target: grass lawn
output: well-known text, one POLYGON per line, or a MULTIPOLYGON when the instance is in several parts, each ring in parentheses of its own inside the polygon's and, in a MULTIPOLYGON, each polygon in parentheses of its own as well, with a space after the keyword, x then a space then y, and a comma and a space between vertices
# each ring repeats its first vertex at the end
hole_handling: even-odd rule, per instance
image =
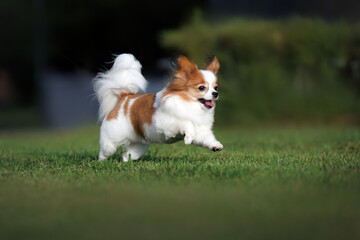
POLYGON ((51 132, 20 132, 0 135, 0 239, 106 239, 114 236, 120 239, 351 239, 360 239, 360 129, 353 127, 344 128, 332 127, 308 128, 215 129, 215 133, 224 146, 224 151, 215 153, 210 150, 178 143, 173 145, 152 145, 141 161, 125 163, 119 162, 121 151, 105 162, 97 162, 98 146, 98 126, 71 131, 51 132))

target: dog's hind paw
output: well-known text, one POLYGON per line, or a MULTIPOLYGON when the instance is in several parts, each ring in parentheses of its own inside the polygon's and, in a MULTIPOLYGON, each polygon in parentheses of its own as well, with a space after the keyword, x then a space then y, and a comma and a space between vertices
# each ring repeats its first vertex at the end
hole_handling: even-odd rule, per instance
POLYGON ((191 144, 193 139, 189 136, 187 135, 185 135, 184 139, 184 143, 187 145, 191 144))

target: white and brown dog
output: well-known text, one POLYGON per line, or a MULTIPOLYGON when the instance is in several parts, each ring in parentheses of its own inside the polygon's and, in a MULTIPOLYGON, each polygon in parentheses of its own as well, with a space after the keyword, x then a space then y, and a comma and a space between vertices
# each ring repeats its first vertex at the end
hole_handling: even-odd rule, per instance
POLYGON ((141 73, 141 65, 132 54, 120 54, 116 59, 111 69, 104 73, 100 73, 94 80, 94 88, 100 104, 99 119, 102 123, 100 131, 100 146, 99 161, 104 160, 116 152, 117 148, 123 147, 127 150, 122 154, 123 162, 127 162, 130 155, 132 160, 137 160, 145 153, 150 143, 173 143, 183 139, 186 144, 192 144, 203 146, 215 151, 221 151, 224 147, 215 137, 212 131, 215 103, 219 96, 217 91, 218 83, 216 75, 220 66, 216 57, 212 58, 203 71, 198 69, 195 64, 185 57, 179 57, 172 81, 162 90, 156 93, 136 94, 139 90, 145 91, 147 82, 141 73))

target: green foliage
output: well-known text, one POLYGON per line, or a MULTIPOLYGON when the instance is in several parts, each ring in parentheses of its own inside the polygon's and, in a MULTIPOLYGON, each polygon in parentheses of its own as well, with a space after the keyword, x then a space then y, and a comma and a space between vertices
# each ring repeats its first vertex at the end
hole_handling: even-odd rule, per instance
POLYGON ((133 239, 327 239, 355 239, 359 237, 360 185, 360 128, 349 128, 249 129, 215 129, 215 133, 224 146, 224 151, 215 153, 207 149, 177 143, 172 145, 151 145, 143 160, 129 163, 119 162, 121 150, 107 161, 101 162, 96 161, 98 150, 98 127, 68 132, 20 132, 0 136, 0 239, 89 239, 110 238, 133 239))
POLYGON ((175 50, 187 56, 198 63, 202 63, 205 56, 213 54, 219 58, 221 66, 220 74, 221 100, 219 104, 217 119, 222 122, 246 122, 259 120, 292 119, 297 118, 301 120, 312 119, 327 119, 346 114, 354 116, 359 116, 360 103, 359 96, 353 86, 349 84, 343 70, 351 54, 360 57, 360 31, 359 24, 351 24, 339 21, 335 22, 328 22, 318 19, 311 19, 296 17, 278 21, 263 20, 235 19, 214 23, 205 20, 200 11, 195 11, 193 17, 189 22, 178 29, 164 31, 161 36, 161 43, 164 48, 175 50))

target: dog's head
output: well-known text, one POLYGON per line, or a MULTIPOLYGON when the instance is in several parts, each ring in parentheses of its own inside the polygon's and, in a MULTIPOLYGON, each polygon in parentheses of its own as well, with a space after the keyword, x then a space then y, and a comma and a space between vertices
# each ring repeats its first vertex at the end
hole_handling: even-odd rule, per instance
POLYGON ((188 101, 196 101, 204 107, 208 109, 212 109, 215 105, 215 101, 219 98, 218 90, 218 86, 217 73, 219 69, 220 65, 216 57, 210 58, 207 63, 205 69, 199 70, 197 66, 187 58, 181 55, 173 64, 175 71, 174 78, 172 82, 166 87, 168 91, 181 96, 184 99, 188 101))

